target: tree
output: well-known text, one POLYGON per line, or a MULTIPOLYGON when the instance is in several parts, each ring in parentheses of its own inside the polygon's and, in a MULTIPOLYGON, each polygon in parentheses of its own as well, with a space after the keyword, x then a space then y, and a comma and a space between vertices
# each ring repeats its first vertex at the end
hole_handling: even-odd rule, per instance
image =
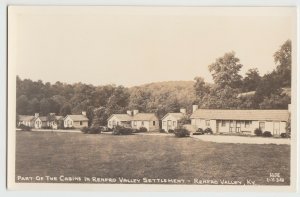
POLYGON ((206 94, 209 94, 209 86, 207 85, 202 77, 195 77, 194 81, 195 80, 196 81, 194 85, 195 92, 197 97, 200 102, 206 94))
POLYGON ((69 103, 65 103, 60 110, 60 114, 63 116, 65 116, 71 114, 71 105, 69 103))
POLYGON ((217 58, 215 62, 208 66, 211 73, 214 81, 216 85, 217 85, 221 88, 223 88, 226 86, 228 86, 232 88, 237 88, 240 86, 242 77, 239 73, 240 69, 242 68, 242 64, 238 63, 241 61, 236 57, 234 52, 230 52, 225 54, 223 57, 217 58))
POLYGON ((291 98, 287 95, 281 93, 283 92, 280 91, 278 91, 273 93, 268 97, 264 97, 264 99, 259 105, 261 109, 287 109, 289 104, 291 103, 291 98))
POLYGON ((282 86, 285 87, 291 87, 291 61, 292 63, 291 56, 292 51, 291 44, 291 40, 287 40, 280 48, 279 50, 274 53, 274 60, 277 66, 275 71, 278 77, 278 80, 280 80, 282 86))
POLYGON ((16 107, 17 113, 23 115, 29 114, 28 113, 28 107, 29 103, 28 99, 26 95, 21 95, 21 96, 17 98, 16 107))
POLYGON ((253 91, 255 91, 257 88, 261 80, 261 78, 259 74, 259 72, 257 68, 252 68, 254 69, 249 69, 246 73, 246 75, 243 81, 243 86, 242 88, 244 92, 253 91))
POLYGON ((50 113, 51 112, 52 112, 50 99, 44 98, 40 101, 40 112, 42 115, 46 115, 50 113))
POLYGON ((96 108, 93 110, 93 114, 92 125, 94 127, 102 126, 107 124, 108 114, 106 114, 106 110, 105 107, 98 107, 100 108, 96 108))

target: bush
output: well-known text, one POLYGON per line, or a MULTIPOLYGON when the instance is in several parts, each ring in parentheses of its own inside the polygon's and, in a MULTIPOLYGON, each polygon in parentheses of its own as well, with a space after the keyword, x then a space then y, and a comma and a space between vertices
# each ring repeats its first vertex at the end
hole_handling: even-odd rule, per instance
POLYGON ((164 129, 159 129, 159 132, 162 133, 166 133, 164 129))
POLYGON ((211 128, 206 128, 204 131, 205 134, 212 134, 213 133, 211 128))
POLYGON ((289 138, 290 136, 289 137, 288 133, 282 133, 280 134, 281 138, 289 138))
POLYGON ((272 137, 272 135, 270 131, 265 131, 265 133, 264 131, 262 135, 265 137, 272 137))
POLYGON ((80 130, 84 133, 87 134, 100 134, 101 132, 101 127, 93 127, 87 128, 89 127, 84 127, 80 130))
POLYGON ((182 128, 178 129, 175 129, 174 132, 175 136, 178 137, 186 137, 190 136, 190 132, 186 129, 182 128))
POLYGON ((174 133, 174 130, 170 129, 169 128, 168 133, 174 133))
POLYGON ((89 128, 87 127, 83 127, 82 129, 81 127, 81 132, 82 132, 86 134, 89 130, 89 128))
POLYGON ((22 124, 18 127, 23 131, 31 131, 31 127, 29 126, 27 126, 22 124))
POLYGON ((195 132, 194 131, 193 135, 203 135, 204 133, 203 129, 201 128, 200 128, 195 132))
POLYGON ((111 129, 105 126, 100 126, 102 132, 107 132, 111 130, 111 129))
POLYGON ((256 128, 254 132, 256 136, 262 136, 262 134, 263 134, 261 129, 260 128, 256 128))
POLYGON ((87 133, 90 134, 100 134, 101 132, 101 128, 99 127, 93 127, 89 128, 89 129, 87 133))
POLYGON ((113 130, 112 134, 115 135, 131 135, 133 131, 133 130, 132 128, 128 128, 121 126, 116 126, 113 130))
POLYGON ((144 127, 140 127, 139 130, 139 132, 147 132, 147 129, 144 127))

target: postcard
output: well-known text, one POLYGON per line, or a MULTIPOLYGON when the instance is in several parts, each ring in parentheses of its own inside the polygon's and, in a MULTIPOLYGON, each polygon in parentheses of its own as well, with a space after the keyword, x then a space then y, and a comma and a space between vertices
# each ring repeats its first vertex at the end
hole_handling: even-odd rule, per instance
POLYGON ((7 186, 9 190, 74 190, 127 191, 258 191, 277 192, 296 191, 297 157, 296 104, 296 49, 296 7, 235 7, 159 6, 23 6, 13 5, 8 7, 8 114, 7 186))

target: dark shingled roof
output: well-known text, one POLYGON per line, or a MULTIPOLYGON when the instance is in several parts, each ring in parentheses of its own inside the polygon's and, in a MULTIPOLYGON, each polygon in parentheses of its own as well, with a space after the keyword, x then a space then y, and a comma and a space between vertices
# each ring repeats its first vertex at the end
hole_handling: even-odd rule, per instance
POLYGON ((227 110, 207 109, 198 109, 192 114, 190 118, 193 119, 198 118, 205 119, 226 120, 251 120, 282 121, 287 121, 289 117, 289 111, 287 110, 227 110))

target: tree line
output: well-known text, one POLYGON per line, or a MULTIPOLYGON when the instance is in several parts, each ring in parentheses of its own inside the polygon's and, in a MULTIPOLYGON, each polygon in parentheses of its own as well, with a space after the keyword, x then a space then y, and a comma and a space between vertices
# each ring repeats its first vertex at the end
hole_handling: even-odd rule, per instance
POLYGON ((68 114, 79 114, 85 110, 90 121, 88 125, 106 125, 107 118, 112 114, 117 113, 124 113, 129 109, 137 109, 142 112, 152 112, 157 114, 160 118, 169 112, 178 112, 180 108, 186 108, 189 114, 191 111, 191 105, 197 104, 202 108, 227 109, 286 109, 291 100, 290 96, 291 80, 291 41, 287 40, 274 54, 274 59, 275 67, 273 71, 262 76, 261 77, 257 68, 251 68, 243 78, 239 72, 243 66, 234 52, 228 52, 208 66, 213 78, 214 83, 206 83, 202 77, 197 77, 192 81, 183 81, 161 82, 128 88, 123 86, 110 85, 96 86, 90 84, 78 83, 70 84, 59 82, 53 84, 39 80, 35 81, 28 79, 21 79, 18 75, 16 86, 17 110, 17 114, 22 115, 31 115, 35 113, 39 113, 46 116, 50 113, 54 113, 64 116, 68 114), (253 92, 248 96, 238 96, 245 92, 253 92))

